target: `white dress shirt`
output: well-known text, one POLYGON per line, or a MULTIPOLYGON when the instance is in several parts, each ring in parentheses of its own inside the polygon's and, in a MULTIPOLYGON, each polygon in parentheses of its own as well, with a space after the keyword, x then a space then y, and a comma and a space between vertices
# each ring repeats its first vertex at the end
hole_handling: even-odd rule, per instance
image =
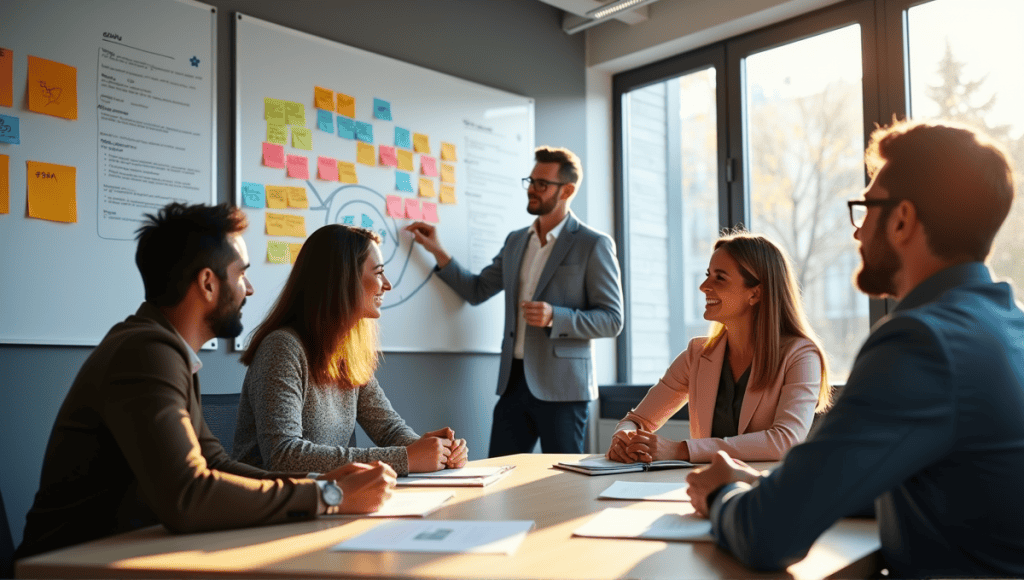
POLYGON ((530 233, 522 260, 519 281, 519 295, 517 305, 518 314, 514 349, 513 354, 514 358, 521 360, 524 356, 524 343, 527 324, 520 305, 523 301, 532 301, 541 274, 548 260, 555 242, 566 222, 567 215, 547 233, 545 245, 541 246, 537 229, 539 221, 535 220, 530 229, 530 233))

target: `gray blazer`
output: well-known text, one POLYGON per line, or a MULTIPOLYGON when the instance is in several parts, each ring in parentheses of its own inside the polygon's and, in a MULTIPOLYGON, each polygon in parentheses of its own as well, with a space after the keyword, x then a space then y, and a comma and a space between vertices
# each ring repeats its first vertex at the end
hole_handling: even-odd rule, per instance
MULTIPOLYGON (((538 399, 555 402, 587 401, 597 399, 597 386, 592 363, 593 351, 591 339, 617 336, 624 326, 620 274, 614 243, 610 237, 583 224, 570 212, 542 273, 532 300, 549 302, 553 307, 553 324, 546 329, 527 325, 524 350, 524 370, 530 390, 538 399)), ((454 291, 471 304, 476 305, 505 290, 505 321, 497 393, 502 394, 507 387, 513 355, 518 308, 520 266, 532 225, 509 234, 502 249, 490 264, 477 275, 470 273, 453 259, 437 273, 454 291)))

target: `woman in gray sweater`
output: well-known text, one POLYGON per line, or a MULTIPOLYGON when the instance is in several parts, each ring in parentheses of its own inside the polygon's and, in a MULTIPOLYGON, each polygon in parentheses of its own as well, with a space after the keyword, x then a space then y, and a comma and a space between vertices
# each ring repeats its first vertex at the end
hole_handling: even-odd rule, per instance
POLYGON ((248 367, 240 399, 233 458, 269 470, 327 472, 345 463, 381 460, 392 466, 399 475, 461 467, 466 463, 468 450, 464 439, 455 439, 453 430, 447 427, 418 436, 395 411, 374 376, 378 361, 378 327, 383 295, 391 286, 383 271, 378 235, 368 230, 331 223, 317 230, 305 242, 279 298, 258 328, 240 360, 248 367), (347 447, 357 421, 378 447, 368 448, 347 447))

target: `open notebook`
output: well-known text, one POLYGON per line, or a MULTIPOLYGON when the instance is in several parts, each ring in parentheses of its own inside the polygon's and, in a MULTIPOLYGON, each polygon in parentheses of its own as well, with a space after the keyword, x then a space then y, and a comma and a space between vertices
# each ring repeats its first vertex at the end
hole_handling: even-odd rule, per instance
POLYGON ((560 462, 553 465, 558 468, 590 475, 604 475, 667 469, 689 468, 694 467, 693 463, 681 460, 664 460, 647 463, 622 463, 610 460, 602 455, 595 455, 576 462, 560 462))

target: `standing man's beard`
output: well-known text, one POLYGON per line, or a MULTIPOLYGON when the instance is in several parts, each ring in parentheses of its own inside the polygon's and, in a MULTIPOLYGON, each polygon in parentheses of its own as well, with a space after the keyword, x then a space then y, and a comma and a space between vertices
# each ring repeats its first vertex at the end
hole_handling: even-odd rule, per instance
MULTIPOLYGON (((869 296, 896 296, 895 275, 902 267, 902 261, 891 245, 879 231, 877 230, 868 244, 862 245, 861 250, 862 263, 855 276, 855 285, 869 296)), ((879 220, 880 224, 885 220, 879 220)))

